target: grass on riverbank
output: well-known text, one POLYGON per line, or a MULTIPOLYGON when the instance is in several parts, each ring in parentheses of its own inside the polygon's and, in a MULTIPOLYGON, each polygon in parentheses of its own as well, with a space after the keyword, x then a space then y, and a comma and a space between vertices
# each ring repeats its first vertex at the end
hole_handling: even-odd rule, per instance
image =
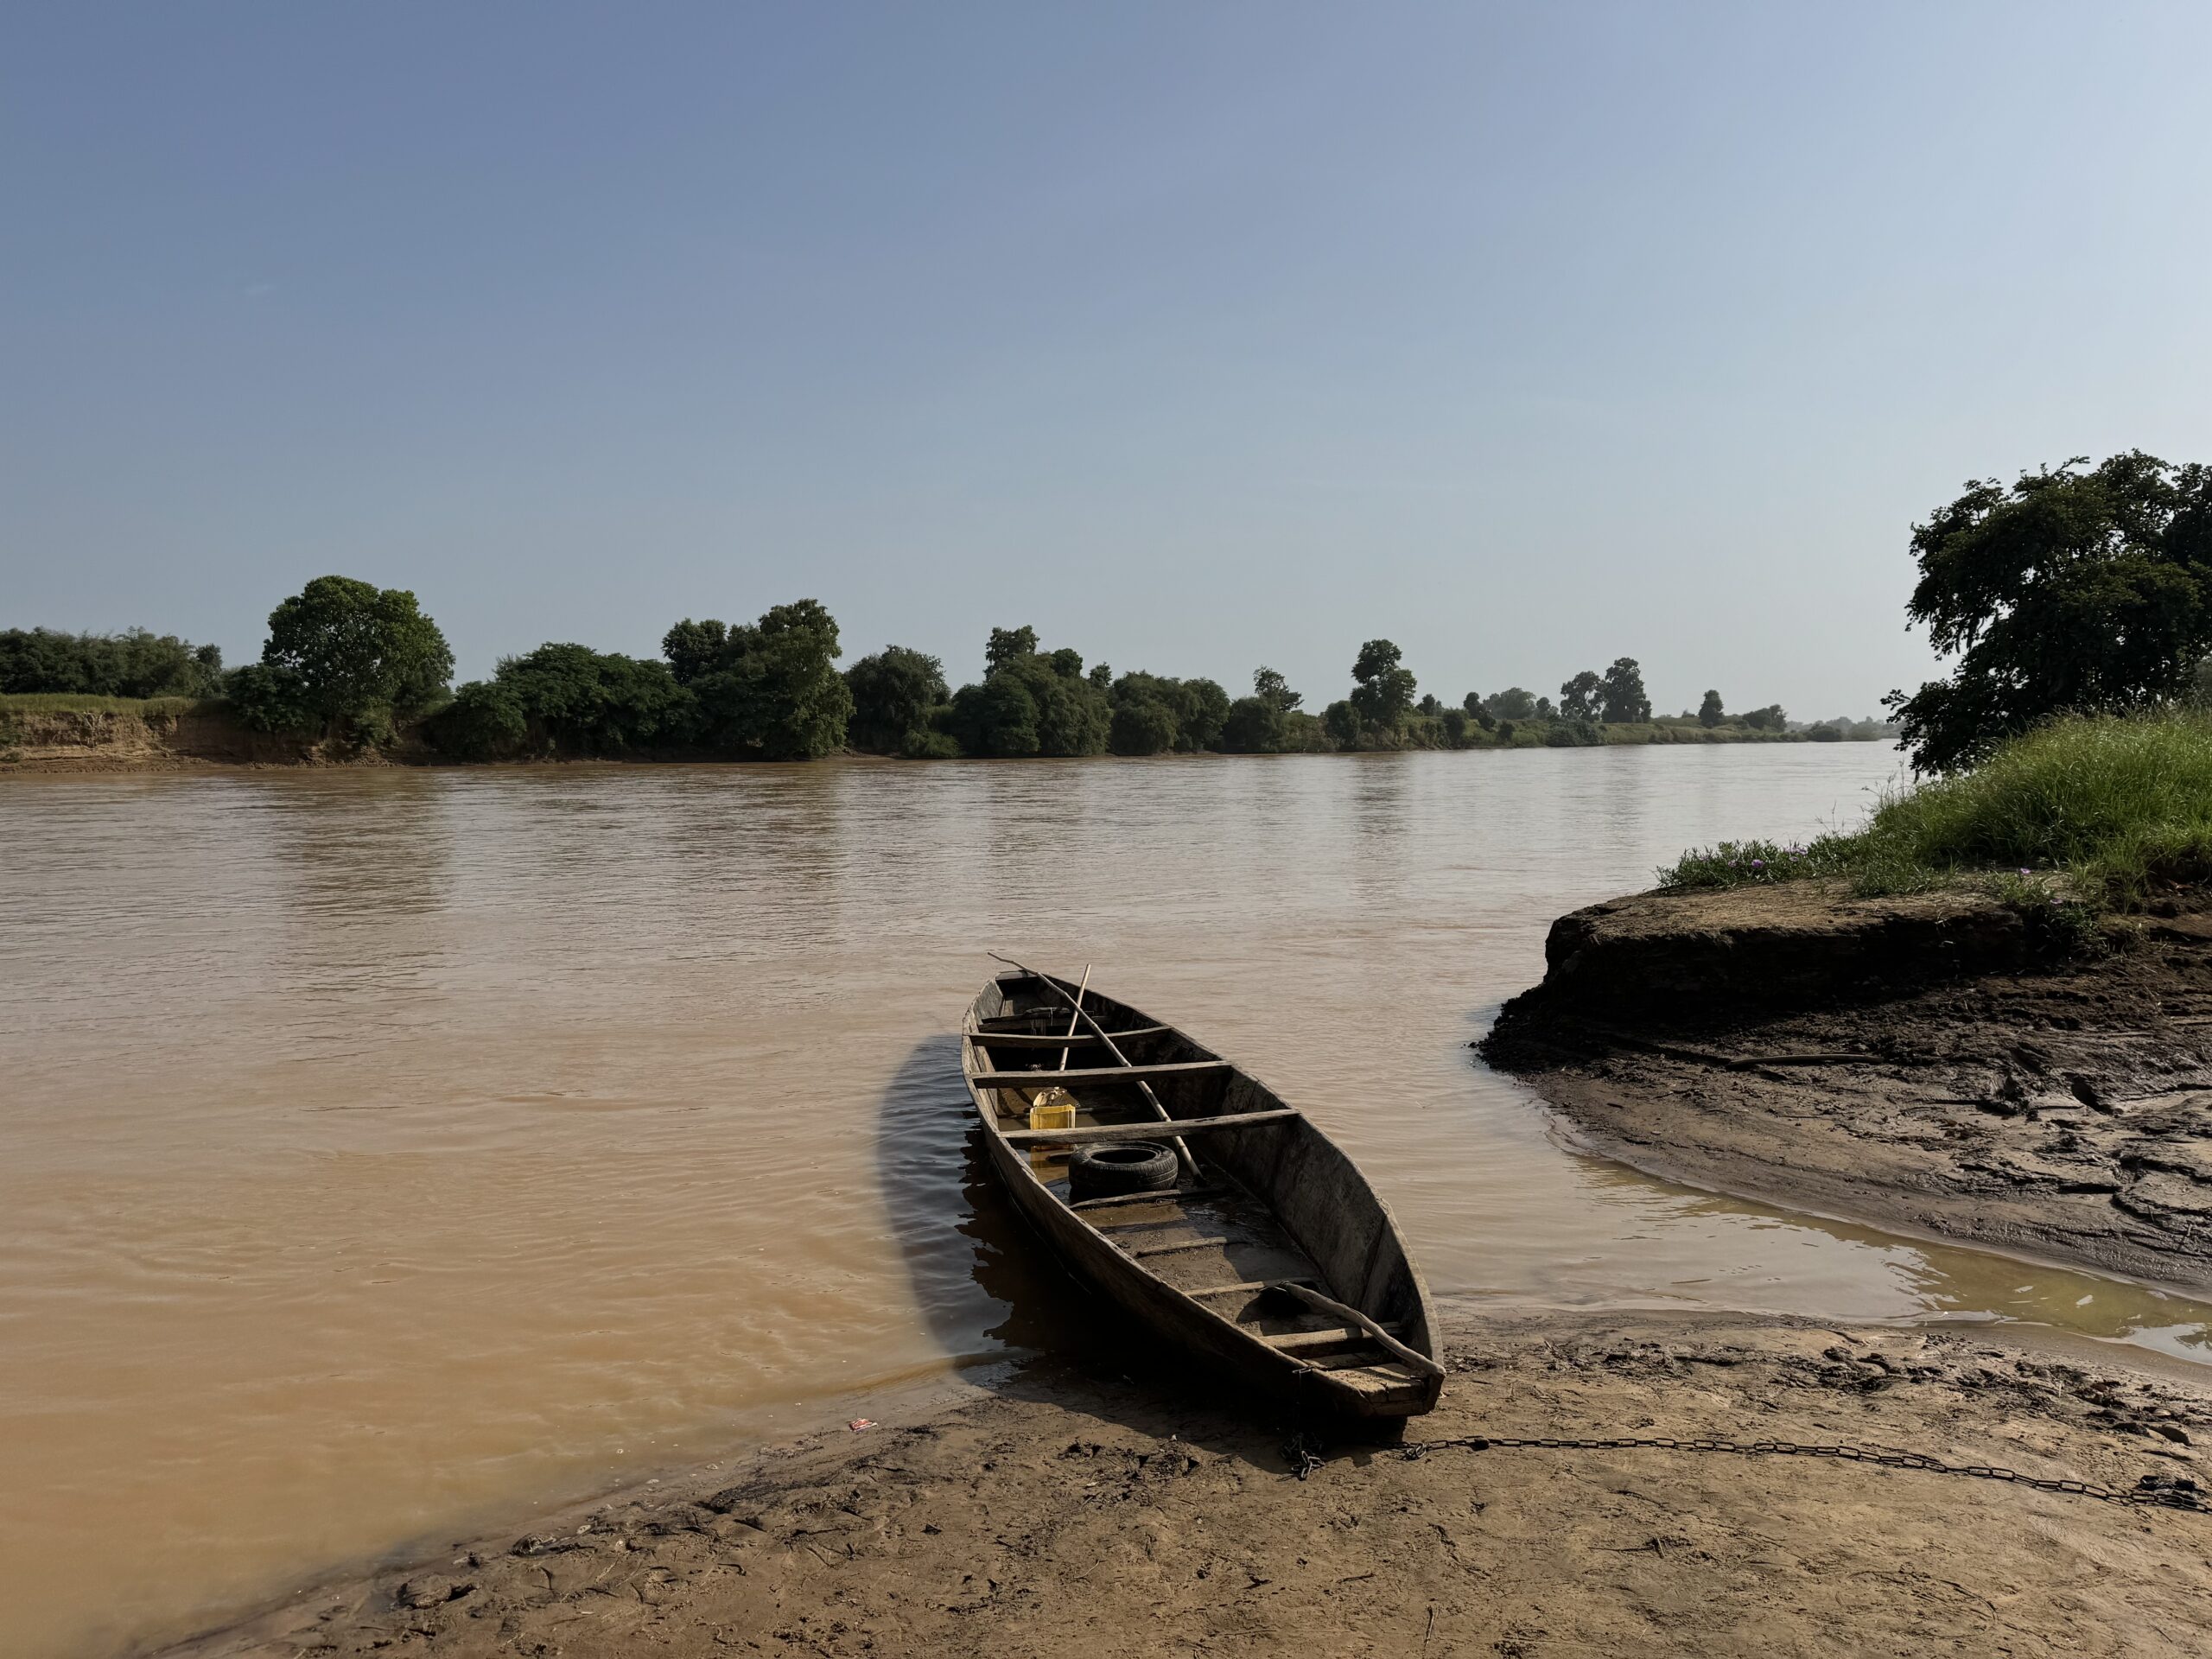
POLYGON ((1711 889, 1821 877, 1847 878, 1856 893, 1869 896, 1965 884, 1985 886, 2009 902, 2138 909, 2158 885, 2201 881, 2212 875, 2212 715, 2177 710, 2152 715, 2063 719, 2006 745, 1978 768, 1885 797, 1862 828, 1793 845, 1745 841, 1693 851, 1658 874, 1663 890, 1711 889))
POLYGON ((81 712, 163 716, 208 711, 224 707, 220 701, 183 696, 166 696, 143 699, 72 693, 35 694, 0 694, 0 715, 81 712))

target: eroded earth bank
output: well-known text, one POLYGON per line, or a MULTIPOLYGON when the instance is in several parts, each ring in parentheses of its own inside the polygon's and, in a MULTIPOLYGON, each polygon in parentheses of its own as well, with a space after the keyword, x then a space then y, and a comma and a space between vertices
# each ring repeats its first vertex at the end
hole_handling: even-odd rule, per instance
POLYGON ((2187 1503, 2194 1494, 2195 1443, 2212 1433, 2212 1398, 2183 1365, 2125 1371, 2104 1349, 2024 1346, 1981 1332, 1844 1330, 1792 1321, 1541 1314, 1477 1323, 1462 1314, 1448 1322, 1444 1403, 1397 1448, 1325 1447, 1316 1465, 1262 1414, 1202 1404, 1172 1382, 1104 1380, 1039 1363, 953 1401, 855 1431, 841 1423, 806 1441, 534 1521, 526 1530, 448 1544, 374 1574, 308 1588, 259 1618, 173 1650, 169 1659, 296 1659, 296 1656, 988 1655, 1389 1654, 2201 1654, 2212 1578, 2212 1513, 1807 1456, 1661 1449, 1477 1449, 1435 1443, 1475 1436, 1673 1436, 1895 1447, 2187 1503))
POLYGON ((2139 921, 2109 925, 2093 957, 2069 956, 2034 915, 1971 893, 1856 900, 1811 882, 1713 893, 1639 895, 1571 913, 1552 928, 1543 982, 1509 1004, 1482 1048, 1492 1064, 1522 1075, 1598 1149, 1655 1174, 1707 1187, 2122 1274, 2202 1295, 2212 1291, 2212 906, 2167 903, 2139 921))

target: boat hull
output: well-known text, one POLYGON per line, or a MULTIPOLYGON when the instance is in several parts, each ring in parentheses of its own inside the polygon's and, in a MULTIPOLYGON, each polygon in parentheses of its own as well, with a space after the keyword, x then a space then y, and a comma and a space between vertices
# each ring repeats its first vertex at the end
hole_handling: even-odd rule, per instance
MULTIPOLYGON (((998 1088, 977 1084, 978 1077, 1003 1077, 1004 1055, 993 1056, 985 1021, 1005 1023, 1014 991, 1033 982, 1030 976, 1007 976, 987 984, 963 1024, 963 1065, 992 1171, 1029 1224, 1077 1279, 1179 1357, 1244 1394, 1258 1394, 1302 1415, 1388 1423, 1433 1408, 1442 1376, 1377 1354, 1377 1366, 1337 1370, 1282 1351, 1214 1300, 1126 1250, 1067 1202, 1063 1184, 1040 1174, 1033 1147, 1007 1141, 998 1088)), ((1405 1347, 1433 1362, 1435 1331, 1429 1296, 1388 1210, 1350 1159, 1302 1115, 1244 1127, 1199 1132, 1206 1118, 1281 1109, 1281 1100, 1240 1068, 1220 1068, 1226 1075, 1159 1082, 1154 1094, 1172 1119, 1160 1128, 1164 1142, 1179 1122, 1207 1179, 1260 1206, 1313 1268, 1304 1281, 1393 1329, 1405 1347)), ((1146 1065, 1219 1058, 1135 1009, 1090 992, 1084 1004, 1107 1029, 1145 1027, 1146 1065)), ((1064 996, 1077 988, 1055 979, 1064 996)))

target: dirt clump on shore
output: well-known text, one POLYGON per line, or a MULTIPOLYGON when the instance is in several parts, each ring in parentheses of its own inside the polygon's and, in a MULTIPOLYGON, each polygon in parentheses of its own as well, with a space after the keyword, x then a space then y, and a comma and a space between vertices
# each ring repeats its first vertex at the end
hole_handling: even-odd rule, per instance
POLYGON ((1854 901, 1810 883, 1707 894, 1646 894, 1576 912, 1554 925, 1543 984, 1509 1004, 1481 1048, 1491 1064, 1524 1077, 1595 1148, 1649 1173, 1694 1185, 2120 1274, 2200 1294, 2212 1294, 2212 905, 2200 898, 2127 924, 2104 955, 2069 957, 2033 917, 1973 893, 1854 901))
POLYGON ((1452 1322, 1445 1402, 1397 1447, 1287 1445, 1280 1425, 1147 1384, 1095 1380, 1042 1361, 929 1412, 813 1439, 309 1590, 235 1626, 168 1651, 169 1659, 326 1656, 905 1655, 1467 1654, 2199 1654, 2212 1580, 2212 1511, 2129 1505, 1986 1479, 1801 1456, 1661 1449, 1473 1449, 1437 1443, 1477 1435, 1700 1437, 1893 1447, 2190 1503, 2212 1400, 2179 1366, 2131 1370, 2081 1349, 2024 1348, 1978 1330, 1840 1330, 1804 1322, 1657 1316, 1531 1314, 1452 1322))

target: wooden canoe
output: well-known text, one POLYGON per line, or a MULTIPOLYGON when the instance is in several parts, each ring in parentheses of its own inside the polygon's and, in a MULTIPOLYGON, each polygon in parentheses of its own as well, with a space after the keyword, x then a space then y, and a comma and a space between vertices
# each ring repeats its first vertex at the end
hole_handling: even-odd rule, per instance
POLYGON ((988 981, 963 1020, 962 1062, 992 1166, 1025 1217, 1077 1276, 1165 1340, 1244 1387, 1316 1417, 1403 1419, 1433 1408, 1442 1384, 1432 1300, 1391 1215, 1356 1166, 1313 1123, 1250 1076, 1168 1025, 1073 982, 1022 969, 988 981), (1174 1191, 1070 1202, 1066 1162, 1075 1142, 1126 1139, 1151 1141, 1176 1148, 1181 1173, 1174 1191), (1077 1107, 1073 1130, 1029 1130, 1031 1096, 1046 1085, 1065 1089, 1077 1107))

